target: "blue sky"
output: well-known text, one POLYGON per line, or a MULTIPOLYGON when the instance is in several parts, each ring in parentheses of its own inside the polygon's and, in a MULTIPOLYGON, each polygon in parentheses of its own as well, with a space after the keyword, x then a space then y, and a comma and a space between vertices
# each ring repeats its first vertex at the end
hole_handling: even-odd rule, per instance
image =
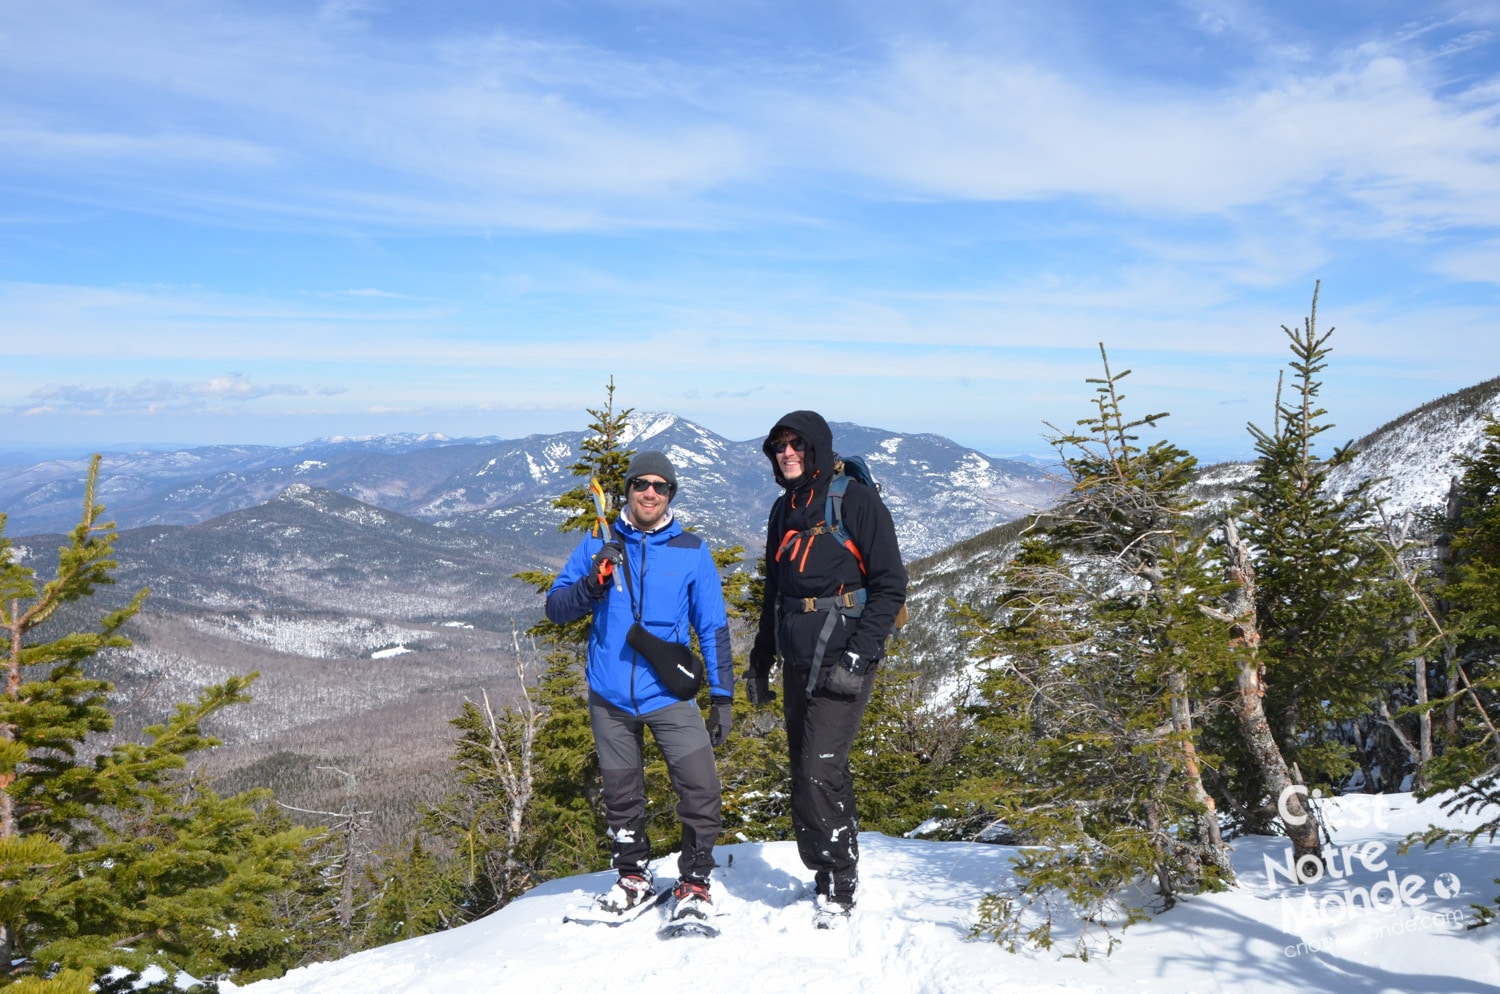
POLYGON ((596 0, 544 3, 14 0, 0 12, 0 448, 125 443, 291 443, 325 435, 405 431, 512 436, 581 428, 613 375, 620 405, 677 412, 731 438, 753 438, 791 408, 908 432, 936 432, 992 454, 1044 453, 1046 422, 1065 427, 1087 414, 1103 341, 1136 414, 1170 411, 1161 433, 1207 459, 1249 454, 1246 421, 1268 425, 1288 326, 1300 325, 1320 279, 1319 326, 1335 328, 1323 396, 1340 442, 1438 396, 1500 373, 1500 3, 1315 2, 847 2, 596 0))

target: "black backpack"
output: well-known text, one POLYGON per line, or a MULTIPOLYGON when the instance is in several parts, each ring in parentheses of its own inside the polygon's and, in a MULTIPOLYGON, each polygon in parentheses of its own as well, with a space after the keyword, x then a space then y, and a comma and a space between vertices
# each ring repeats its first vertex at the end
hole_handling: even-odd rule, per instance
MULTIPOLYGON (((826 494, 824 522, 820 525, 808 530, 805 535, 830 534, 854 556, 863 575, 867 572, 862 553, 844 526, 842 513, 844 497, 851 480, 857 480, 869 487, 879 497, 881 487, 875 480, 867 462, 862 455, 842 456, 834 455, 834 475, 826 494)), ((895 629, 905 625, 908 619, 906 608, 903 604, 895 620, 895 629)))

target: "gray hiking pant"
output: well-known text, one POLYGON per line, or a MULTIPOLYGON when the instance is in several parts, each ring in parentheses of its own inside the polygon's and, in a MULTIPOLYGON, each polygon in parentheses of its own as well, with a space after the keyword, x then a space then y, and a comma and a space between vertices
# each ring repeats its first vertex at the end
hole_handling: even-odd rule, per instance
POLYGON ((682 701, 640 716, 620 710, 590 694, 590 719, 602 774, 607 827, 612 843, 612 863, 621 872, 644 868, 650 860, 650 844, 646 831, 646 791, 643 756, 644 730, 648 727, 664 758, 678 802, 676 810, 682 832, 679 876, 706 882, 715 864, 712 851, 721 828, 721 789, 711 744, 701 712, 694 701, 682 701))

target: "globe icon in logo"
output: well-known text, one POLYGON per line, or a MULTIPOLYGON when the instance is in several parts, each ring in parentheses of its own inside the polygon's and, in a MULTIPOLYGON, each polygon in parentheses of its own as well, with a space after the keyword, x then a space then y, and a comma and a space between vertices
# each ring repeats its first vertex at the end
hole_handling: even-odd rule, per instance
POLYGON ((1460 880, 1453 872, 1443 872, 1436 877, 1433 884, 1433 888, 1438 897, 1446 899, 1454 897, 1460 892, 1461 888, 1460 880))

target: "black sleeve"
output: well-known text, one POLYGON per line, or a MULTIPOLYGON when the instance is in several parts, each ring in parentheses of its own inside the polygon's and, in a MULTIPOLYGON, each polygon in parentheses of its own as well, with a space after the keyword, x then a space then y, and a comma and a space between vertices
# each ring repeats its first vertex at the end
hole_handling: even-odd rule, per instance
POLYGON ((764 560, 765 566, 761 612, 756 637, 750 653, 749 670, 763 677, 769 673, 775 656, 776 624, 776 603, 779 596, 774 556, 775 550, 774 545, 779 539, 773 534, 782 497, 774 503, 768 518, 766 531, 767 535, 764 560))
POLYGON ((860 483, 852 481, 845 495, 843 513, 845 527, 864 557, 866 593, 866 604, 848 644, 848 650, 857 653, 863 659, 874 660, 883 657, 886 640, 893 631, 895 619, 906 598, 907 576, 901 557, 893 521, 888 509, 875 492, 860 483))

